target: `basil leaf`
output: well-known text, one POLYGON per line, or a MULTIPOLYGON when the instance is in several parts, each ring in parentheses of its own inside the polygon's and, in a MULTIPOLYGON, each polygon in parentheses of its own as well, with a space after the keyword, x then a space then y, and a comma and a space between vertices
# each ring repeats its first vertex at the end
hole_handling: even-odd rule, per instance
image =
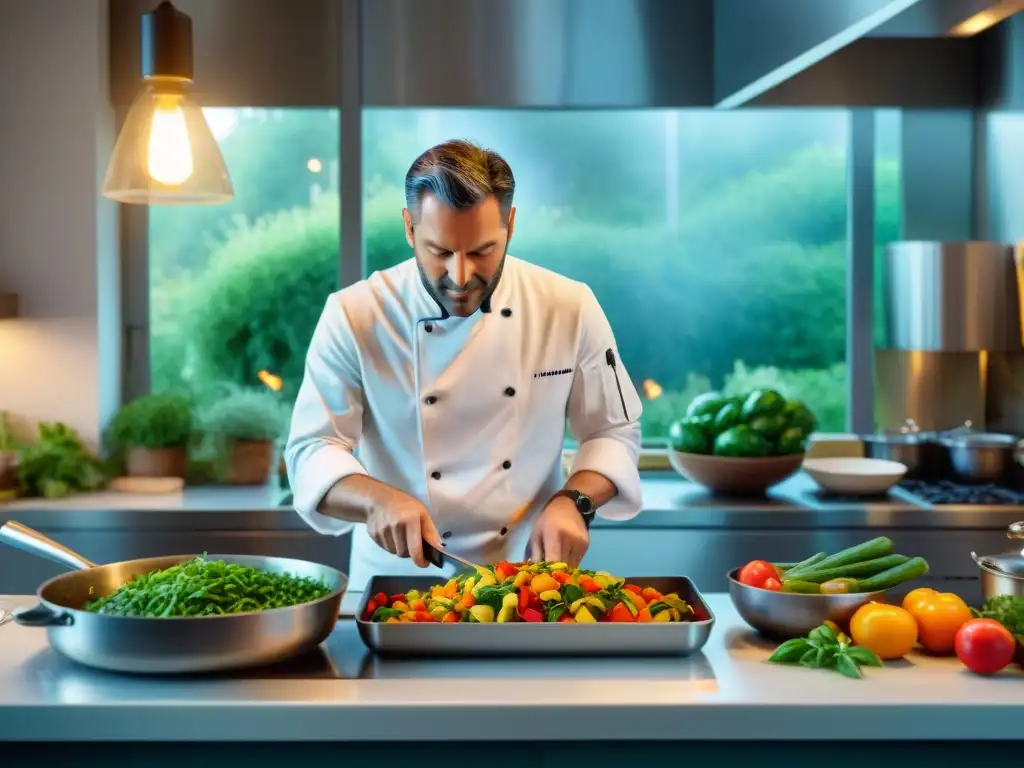
POLYGON ((838 639, 834 631, 827 625, 823 624, 813 631, 816 632, 826 641, 832 643, 836 643, 838 639))
POLYGON ((842 674, 850 678, 857 679, 861 678, 861 672, 857 662, 853 660, 850 656, 846 654, 836 656, 836 669, 842 674))
POLYGON ((814 648, 809 648, 800 658, 798 663, 803 666, 810 668, 813 668, 818 650, 814 648))
POLYGON ((797 663, 808 649, 808 643, 806 639, 802 638, 795 638, 785 642, 778 647, 769 658, 768 661, 774 663, 797 663))
POLYGON ((883 667, 882 661, 874 652, 867 648, 859 646, 852 646, 845 649, 845 654, 858 663, 862 665, 876 667, 883 667))

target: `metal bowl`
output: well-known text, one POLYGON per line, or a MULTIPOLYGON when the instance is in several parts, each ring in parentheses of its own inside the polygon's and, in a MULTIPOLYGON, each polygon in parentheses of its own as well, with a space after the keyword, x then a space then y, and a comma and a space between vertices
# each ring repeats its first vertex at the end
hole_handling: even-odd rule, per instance
POLYGON ((739 567, 727 573, 730 597, 741 618, 759 633, 780 639, 787 639, 806 636, 811 630, 830 620, 845 628, 856 610, 865 604, 880 598, 885 594, 885 590, 862 593, 821 595, 779 592, 749 586, 737 581, 739 567))

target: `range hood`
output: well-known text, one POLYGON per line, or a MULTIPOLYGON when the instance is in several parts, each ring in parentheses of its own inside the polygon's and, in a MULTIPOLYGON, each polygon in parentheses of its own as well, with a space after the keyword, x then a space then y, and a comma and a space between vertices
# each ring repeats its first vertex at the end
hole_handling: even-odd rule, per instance
POLYGON ((714 102, 718 108, 732 108, 751 103, 846 48, 862 43, 878 45, 893 39, 972 37, 983 32, 1024 9, 1024 0, 756 0, 714 0, 714 102))

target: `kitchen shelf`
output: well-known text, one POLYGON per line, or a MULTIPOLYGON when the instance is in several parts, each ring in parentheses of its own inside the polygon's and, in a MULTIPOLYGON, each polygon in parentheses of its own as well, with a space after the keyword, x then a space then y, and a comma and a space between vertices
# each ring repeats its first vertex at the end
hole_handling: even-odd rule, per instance
POLYGON ((0 291, 0 319, 8 319, 18 317, 19 311, 19 298, 17 293, 7 293, 0 291))

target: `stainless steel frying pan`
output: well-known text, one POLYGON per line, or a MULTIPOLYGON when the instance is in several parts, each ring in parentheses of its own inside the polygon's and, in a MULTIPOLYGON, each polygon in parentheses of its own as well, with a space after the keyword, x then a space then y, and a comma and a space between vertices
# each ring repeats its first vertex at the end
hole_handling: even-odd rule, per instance
POLYGON ((201 617, 141 618, 98 614, 81 610, 86 601, 107 595, 136 576, 191 560, 195 554, 141 559, 98 566, 56 542, 12 520, 0 527, 0 541, 77 570, 48 580, 37 590, 38 606, 14 612, 14 621, 23 626, 46 628, 50 646, 72 660, 96 668, 136 674, 183 674, 221 671, 271 663, 311 650, 327 639, 336 624, 347 583, 347 575, 329 566, 301 560, 260 556, 212 555, 208 557, 272 572, 317 578, 334 590, 328 596, 309 603, 257 612, 201 617))

